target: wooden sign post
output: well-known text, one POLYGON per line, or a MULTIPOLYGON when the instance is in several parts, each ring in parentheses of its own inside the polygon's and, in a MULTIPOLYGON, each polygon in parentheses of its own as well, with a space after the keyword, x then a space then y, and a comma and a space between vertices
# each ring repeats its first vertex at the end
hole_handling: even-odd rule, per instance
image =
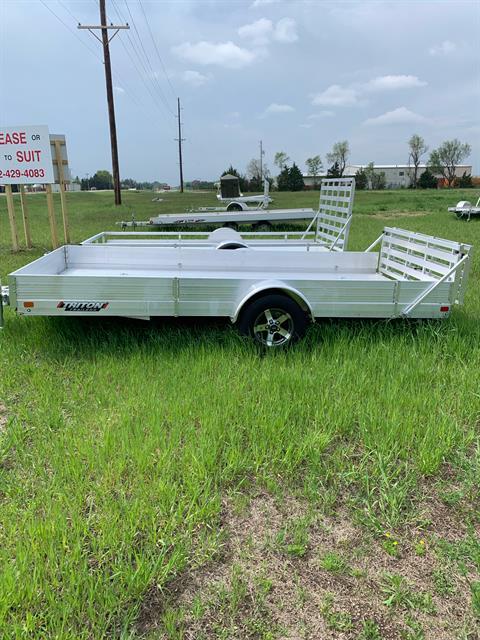
POLYGON ((5 188, 6 200, 11 233, 12 245, 13 251, 15 252, 19 251, 19 246, 18 235, 15 217, 15 211, 13 198, 11 185, 6 183, 5 188))
POLYGON ((49 221, 51 234, 52 244, 53 249, 58 248, 59 244, 58 240, 57 225, 56 223, 54 205, 51 184, 47 184, 46 187, 47 201, 47 205, 49 221))
POLYGON ((31 249, 32 245, 30 230, 28 214, 28 209, 25 190, 23 183, 20 187, 20 193, 22 213, 23 222, 25 239, 26 247, 31 249))
MULTIPOLYGON (((56 165, 58 172, 58 180, 60 188, 60 194, 62 214, 65 244, 70 244, 70 239, 68 219, 68 215, 66 199, 65 184, 64 165, 68 165, 68 161, 63 159, 62 152, 62 144, 61 140, 57 139, 52 136, 54 147, 54 165, 56 165)), ((63 145, 65 146, 65 141, 63 141, 63 145)))

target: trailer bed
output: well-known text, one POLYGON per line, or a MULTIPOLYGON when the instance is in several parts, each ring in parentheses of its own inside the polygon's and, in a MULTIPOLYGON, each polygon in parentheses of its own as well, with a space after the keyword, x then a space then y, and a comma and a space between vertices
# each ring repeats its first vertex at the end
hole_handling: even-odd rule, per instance
POLYGON ((213 247, 178 246, 102 244, 70 245, 60 248, 10 274, 10 301, 21 315, 92 315, 136 317, 148 319, 153 316, 224 316, 236 321, 247 302, 260 294, 279 292, 291 297, 312 319, 322 317, 353 317, 392 318, 401 316, 439 318, 449 314, 454 304, 463 301, 470 246, 398 229, 386 228, 381 237, 379 251, 352 252, 308 251, 285 252, 246 247, 230 250, 213 247))

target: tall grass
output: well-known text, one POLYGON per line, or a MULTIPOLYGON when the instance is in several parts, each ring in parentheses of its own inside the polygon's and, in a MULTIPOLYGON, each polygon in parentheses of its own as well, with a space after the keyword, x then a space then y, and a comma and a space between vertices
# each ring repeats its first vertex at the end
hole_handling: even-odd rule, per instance
MULTIPOLYGON (((336 502, 349 503, 353 515, 368 527, 379 530, 404 524, 414 513, 418 485, 424 477, 437 475, 443 462, 466 456, 478 438, 480 349, 478 267, 476 259, 465 306, 444 322, 324 321, 311 328, 305 340, 288 353, 262 355, 224 322, 166 321, 147 323, 118 319, 18 318, 8 309, 1 343, 0 398, 9 416, 0 440, 0 637, 58 638, 127 637, 145 592, 152 583, 162 585, 213 544, 218 533, 222 496, 231 489, 245 490, 258 483, 273 491, 296 491, 324 509, 334 509, 336 502)), ((394 219, 394 224, 480 245, 480 224, 457 222, 441 211, 417 217, 394 219)), ((388 221, 360 212, 352 228, 352 246, 360 248, 371 242, 388 221)), ((362 194, 358 206, 365 207, 369 195, 372 211, 384 200, 396 208, 399 198, 410 197, 405 210, 422 195, 401 192, 396 200, 392 194, 362 194)), ((72 213, 78 239, 108 226, 80 211, 72 213)), ((10 255, 3 236, 2 273, 29 260, 31 255, 10 255)))

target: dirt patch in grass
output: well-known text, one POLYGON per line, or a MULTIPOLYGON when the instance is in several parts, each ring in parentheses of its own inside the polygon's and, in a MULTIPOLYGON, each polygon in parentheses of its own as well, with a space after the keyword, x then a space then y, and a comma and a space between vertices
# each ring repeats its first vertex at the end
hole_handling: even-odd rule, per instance
POLYGON ((5 430, 8 418, 7 414, 7 410, 5 406, 1 401, 0 403, 0 434, 5 430))
MULTIPOLYGON (((471 611, 470 583, 472 576, 467 572, 462 576, 443 565, 427 532, 412 531, 398 538, 389 531, 377 537, 356 526, 346 511, 341 510, 332 518, 313 512, 306 502, 290 497, 279 499, 262 492, 245 501, 245 497, 233 496, 225 500, 221 519, 225 537, 214 560, 197 568, 190 568, 173 580, 165 589, 153 588, 147 595, 137 623, 137 633, 148 638, 180 638, 200 640, 204 638, 335 639, 395 640, 420 638, 442 640, 457 638, 463 629, 465 638, 476 639, 471 611)), ((443 520, 446 514, 441 510, 436 513, 443 520)), ((432 530, 442 523, 432 522, 432 530)))

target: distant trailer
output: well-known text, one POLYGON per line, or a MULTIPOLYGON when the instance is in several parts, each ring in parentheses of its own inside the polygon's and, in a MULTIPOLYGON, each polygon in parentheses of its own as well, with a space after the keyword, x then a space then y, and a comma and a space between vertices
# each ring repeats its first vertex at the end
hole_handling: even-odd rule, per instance
POLYGON ((319 207, 317 211, 311 208, 274 209, 270 210, 260 208, 241 211, 227 211, 221 207, 220 211, 215 208, 206 208, 190 212, 175 214, 165 214, 153 217, 146 221, 126 221, 118 222, 122 229, 142 227, 153 227, 191 225, 213 225, 217 227, 226 226, 237 230, 240 225, 252 225, 254 231, 263 232, 271 231, 274 223, 279 224, 310 220, 312 225, 320 217, 325 230, 338 231, 338 225, 349 227, 351 220, 355 187, 355 182, 354 178, 323 179, 320 194, 319 207))
POLYGON ((131 227, 153 227, 187 225, 204 225, 227 226, 237 230, 240 225, 253 225, 254 229, 260 231, 267 231, 271 229, 273 223, 280 223, 310 220, 315 217, 316 211, 310 207, 300 209, 279 209, 275 210, 251 209, 244 211, 230 211, 202 210, 186 213, 158 215, 147 221, 124 221, 117 223, 124 229, 131 227))
POLYGON ((239 189, 239 181, 237 177, 226 175, 221 178, 220 185, 218 189, 217 198, 219 201, 229 203, 222 207, 210 207, 198 209, 200 211, 245 211, 259 209, 266 209, 273 200, 269 195, 269 189, 270 185, 267 179, 264 180, 264 193, 255 195, 244 196, 239 189), (236 180, 236 185, 232 186, 234 180, 236 180), (253 208, 248 206, 255 203, 253 208), (229 182, 224 182, 227 178, 229 182))
POLYGON ((471 202, 467 201, 459 201, 455 207, 449 207, 448 210, 450 212, 454 212, 458 219, 466 219, 468 222, 472 216, 480 216, 480 199, 479 197, 474 207, 471 202))

